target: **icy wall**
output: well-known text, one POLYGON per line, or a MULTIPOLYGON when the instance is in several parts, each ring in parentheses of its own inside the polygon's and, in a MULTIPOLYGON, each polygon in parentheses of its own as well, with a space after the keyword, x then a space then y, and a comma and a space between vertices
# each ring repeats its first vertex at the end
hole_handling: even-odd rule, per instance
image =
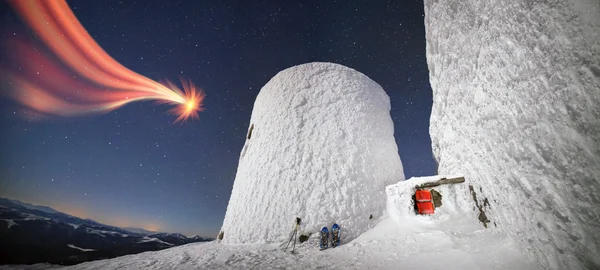
POLYGON ((302 218, 301 233, 316 233, 324 226, 330 227, 336 221, 343 229, 341 241, 347 242, 369 229, 384 212, 386 203, 385 186, 404 179, 403 169, 393 134, 394 129, 390 114, 390 100, 382 88, 366 76, 352 69, 340 65, 328 63, 311 63, 292 67, 280 72, 262 88, 256 100, 250 121, 247 139, 241 153, 237 174, 222 228, 225 243, 265 243, 287 240, 297 217, 302 218))
POLYGON ((600 269, 600 76, 600 2, 596 0, 531 1, 453 0, 440 1, 425 0, 425 16, 427 47, 427 57, 434 100, 430 123, 433 151, 438 162, 440 174, 464 173, 466 179, 490 201, 489 219, 520 241, 525 249, 538 258, 544 267, 555 269, 600 269))

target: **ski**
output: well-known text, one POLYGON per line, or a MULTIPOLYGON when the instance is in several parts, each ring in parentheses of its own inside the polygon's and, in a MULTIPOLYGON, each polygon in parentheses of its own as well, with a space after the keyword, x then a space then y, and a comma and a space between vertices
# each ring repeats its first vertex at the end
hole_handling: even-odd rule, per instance
POLYGON ((334 248, 338 246, 339 246, 340 240, 340 228, 338 224, 337 223, 332 226, 332 247, 334 248))
POLYGON ((324 250, 328 248, 329 240, 329 232, 327 228, 328 227, 323 227, 320 233, 321 238, 320 241, 320 250, 324 250))

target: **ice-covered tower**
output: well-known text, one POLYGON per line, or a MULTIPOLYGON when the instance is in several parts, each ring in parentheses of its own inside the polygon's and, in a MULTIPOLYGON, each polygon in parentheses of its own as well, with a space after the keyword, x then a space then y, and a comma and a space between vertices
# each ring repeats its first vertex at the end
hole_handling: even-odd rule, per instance
POLYGON ((347 67, 330 63, 310 63, 289 68, 280 72, 262 88, 254 104, 247 137, 240 156, 238 169, 223 224, 224 243, 266 243, 287 240, 297 217, 302 218, 301 233, 315 233, 325 226, 330 227, 336 221, 343 228, 342 241, 351 240, 370 228, 386 208, 385 186, 404 179, 403 169, 394 137, 394 129, 390 114, 390 99, 380 86, 363 74, 347 67))
MULTIPOLYGON (((541 261, 544 267, 554 269, 600 269, 600 153, 600 8, 598 0, 514 1, 449 0, 443 1, 425 0, 425 13, 427 56, 434 99, 430 127, 433 150, 439 165, 439 174, 463 173, 480 198, 488 198, 487 216, 490 221, 489 225, 506 231, 541 261)), ((468 190, 459 195, 469 197, 468 190)))

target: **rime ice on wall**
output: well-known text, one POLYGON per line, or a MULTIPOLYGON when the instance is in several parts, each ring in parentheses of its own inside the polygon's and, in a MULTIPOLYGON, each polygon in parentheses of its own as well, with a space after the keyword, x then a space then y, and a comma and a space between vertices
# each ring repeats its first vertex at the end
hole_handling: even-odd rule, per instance
POLYGON ((600 113, 600 3, 596 0, 530 1, 451 0, 443 1, 425 0, 425 16, 427 47, 427 57, 434 100, 430 128, 434 154, 439 163, 439 174, 462 173, 477 188, 483 186, 483 196, 490 198, 491 208, 488 216, 538 258, 545 268, 562 269, 600 269, 600 113))
POLYGON ((222 228, 225 243, 265 243, 286 240, 297 216, 302 219, 301 233, 318 232, 324 226, 330 227, 335 221, 343 227, 342 241, 349 241, 376 224, 368 216, 378 217, 384 212, 386 203, 385 186, 404 179, 403 169, 393 135, 394 129, 390 114, 390 100, 382 88, 366 76, 352 69, 340 65, 328 63, 310 63, 292 67, 280 72, 262 88, 255 102, 249 126, 249 133, 241 154, 236 178, 222 228))

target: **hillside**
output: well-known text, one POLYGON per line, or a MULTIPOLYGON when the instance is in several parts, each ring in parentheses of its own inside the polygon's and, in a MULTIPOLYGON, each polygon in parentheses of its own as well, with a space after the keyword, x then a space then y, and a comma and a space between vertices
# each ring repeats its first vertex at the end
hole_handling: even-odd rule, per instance
POLYGON ((189 238, 180 234, 162 233, 142 234, 129 231, 116 227, 99 223, 89 219, 83 219, 62 213, 48 207, 32 205, 18 201, 0 198, 0 264, 28 264, 46 262, 54 264, 70 265, 93 260, 112 258, 129 254, 134 254, 147 251, 154 251, 195 242, 201 242, 213 240, 209 238, 196 237, 189 238))

